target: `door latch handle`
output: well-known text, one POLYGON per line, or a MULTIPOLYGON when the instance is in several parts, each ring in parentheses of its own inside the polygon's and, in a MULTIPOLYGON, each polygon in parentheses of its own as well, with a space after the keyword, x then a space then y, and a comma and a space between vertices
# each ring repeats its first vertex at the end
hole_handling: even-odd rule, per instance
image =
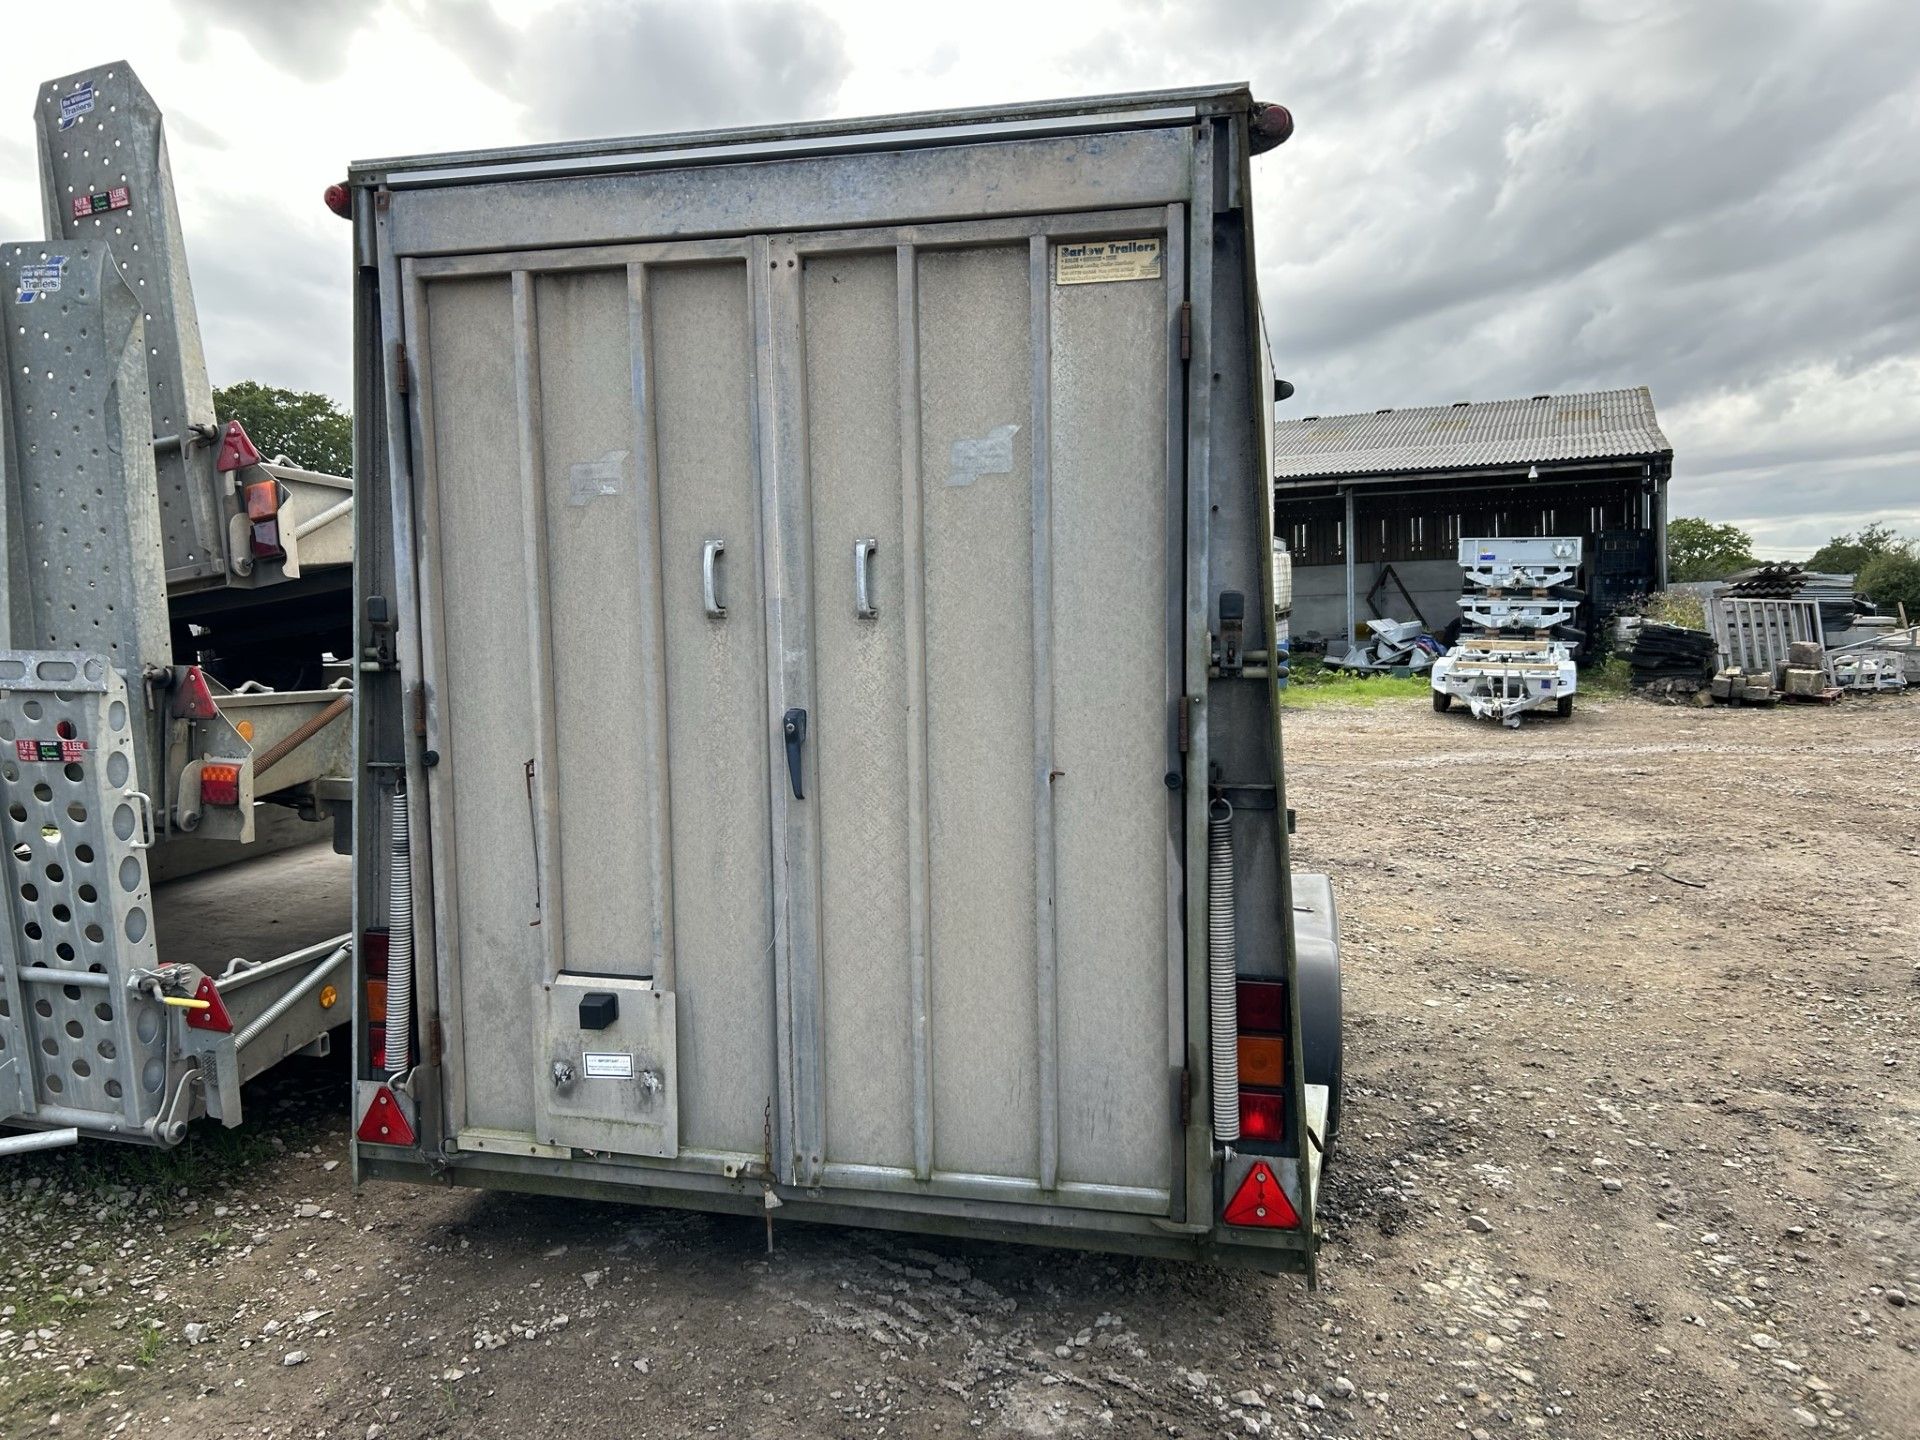
POLYGON ((864 538, 854 541, 855 614, 857 618, 870 619, 877 617, 877 609, 873 600, 871 582, 871 561, 877 547, 876 539, 864 538))
POLYGON ((792 792, 795 798, 804 798, 802 783, 802 753, 807 731, 807 711, 802 708, 790 708, 784 713, 783 726, 787 763, 792 792))
POLYGON ((718 557, 724 553, 727 544, 721 539, 709 539, 704 543, 702 568, 703 592, 706 614, 713 619, 723 619, 726 614, 726 608, 720 597, 717 565, 718 557))

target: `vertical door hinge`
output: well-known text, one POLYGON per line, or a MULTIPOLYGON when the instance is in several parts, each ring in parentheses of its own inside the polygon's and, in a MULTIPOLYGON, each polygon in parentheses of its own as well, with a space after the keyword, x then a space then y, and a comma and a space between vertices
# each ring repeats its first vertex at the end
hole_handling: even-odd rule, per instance
POLYGON ((1179 318, 1180 357, 1184 360, 1191 360, 1191 333, 1192 303, 1188 301, 1181 304, 1179 318))
POLYGON ((1184 1069, 1180 1072, 1178 1090, 1178 1115, 1180 1128, 1185 1129, 1191 1124, 1191 1073, 1184 1069))
POLYGON ((397 390, 400 395, 410 394, 410 385, 405 342, 395 342, 394 351, 397 390))
POLYGON ((1177 728, 1177 744, 1178 752, 1183 755, 1189 753, 1191 733, 1190 722, 1190 705, 1188 696, 1182 693, 1178 703, 1177 728))
POLYGON ((424 738, 427 733, 427 703, 424 685, 416 685, 412 691, 412 723, 414 735, 419 738, 424 738))

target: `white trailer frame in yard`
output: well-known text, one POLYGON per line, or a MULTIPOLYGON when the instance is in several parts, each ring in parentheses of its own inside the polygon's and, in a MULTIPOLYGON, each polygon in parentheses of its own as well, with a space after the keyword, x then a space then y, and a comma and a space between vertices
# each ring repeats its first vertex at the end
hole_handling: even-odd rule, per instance
POLYGON ((1275 388, 1254 292, 1250 155, 1275 111, 1230 88, 354 165, 360 651, 357 813, 356 1173, 1307 1269, 1314 1263, 1319 1166, 1340 1106, 1337 927, 1325 880, 1292 873, 1271 640, 1275 617, 1268 425, 1275 388))
POLYGON ((1555 635, 1574 621, 1579 601, 1565 592, 1577 575, 1583 549, 1580 537, 1474 537, 1460 539, 1457 553, 1468 587, 1461 599, 1463 638, 1433 665, 1429 676, 1435 710, 1445 712, 1459 699, 1476 718, 1494 718, 1509 727, 1518 727, 1525 712, 1552 703, 1561 718, 1570 714, 1578 680, 1572 646, 1555 635))

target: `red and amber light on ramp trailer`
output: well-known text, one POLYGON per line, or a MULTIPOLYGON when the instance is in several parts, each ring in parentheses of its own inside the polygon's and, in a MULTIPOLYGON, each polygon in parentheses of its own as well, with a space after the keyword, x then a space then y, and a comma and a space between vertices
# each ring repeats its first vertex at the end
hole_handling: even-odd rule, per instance
POLYGON ((203 806, 237 807, 240 802, 240 785, 241 767, 238 763, 208 762, 202 764, 200 779, 200 796, 203 806))

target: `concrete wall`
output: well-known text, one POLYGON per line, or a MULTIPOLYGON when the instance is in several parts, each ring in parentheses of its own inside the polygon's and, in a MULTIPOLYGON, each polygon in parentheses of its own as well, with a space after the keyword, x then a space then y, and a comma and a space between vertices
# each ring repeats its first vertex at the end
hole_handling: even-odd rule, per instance
MULTIPOLYGON (((1332 652, 1338 654, 1345 624, 1345 569, 1343 565, 1296 566, 1293 571, 1294 597, 1290 631, 1295 640, 1333 641, 1332 652)), ((1391 566, 1412 595, 1431 630, 1437 632, 1458 615, 1463 572, 1453 560, 1394 561, 1391 566)), ((1365 598, 1387 563, 1362 562, 1355 566, 1355 611, 1362 628, 1366 619, 1377 618, 1365 598)), ((1386 618, 1412 620, 1398 589, 1390 582, 1378 599, 1386 618)))

